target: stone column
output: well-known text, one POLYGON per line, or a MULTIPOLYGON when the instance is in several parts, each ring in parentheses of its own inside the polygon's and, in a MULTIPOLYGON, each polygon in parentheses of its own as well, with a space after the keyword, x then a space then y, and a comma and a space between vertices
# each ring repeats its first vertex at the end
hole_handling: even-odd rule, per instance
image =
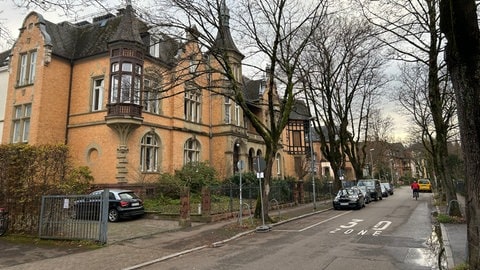
POLYGON ((293 200, 296 205, 300 204, 299 203, 299 192, 297 186, 297 182, 291 182, 290 187, 292 191, 293 189, 293 200))
POLYGON ((190 210, 190 206, 189 189, 188 187, 184 187, 181 191, 180 198, 180 211, 179 226, 184 227, 191 227, 190 210))
POLYGON ((211 213, 211 193, 209 188, 207 187, 203 187, 202 190, 202 216, 209 216, 211 213))
POLYGON ((303 180, 299 180, 297 183, 297 189, 298 193, 299 201, 300 204, 304 204, 305 202, 304 185, 304 184, 303 180))

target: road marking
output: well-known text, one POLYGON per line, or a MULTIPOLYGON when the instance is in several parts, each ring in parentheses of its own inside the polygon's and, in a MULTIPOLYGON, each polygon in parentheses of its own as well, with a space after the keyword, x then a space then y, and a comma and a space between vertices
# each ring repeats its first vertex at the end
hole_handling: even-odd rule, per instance
POLYGON ((373 230, 384 230, 391 225, 392 222, 390 221, 381 221, 379 222, 375 225, 373 226, 373 230), (381 226, 383 227, 380 227, 381 226))
POLYGON ((351 210, 346 212, 345 212, 341 214, 337 215, 327 219, 311 225, 301 229, 297 230, 288 230, 274 229, 274 231, 289 232, 302 232, 304 231, 312 228, 322 224, 326 222, 342 216, 347 214, 353 211, 351 210))
MULTIPOLYGON (((343 234, 348 235, 353 233, 357 231, 352 228, 355 227, 360 222, 365 221, 361 219, 352 219, 352 221, 347 223, 349 224, 347 225, 341 225, 338 227, 330 231, 331 234, 334 234, 338 232, 343 231, 343 234), (347 230, 342 230, 345 229, 347 230)), ((372 227, 373 232, 372 236, 377 236, 381 235, 383 231, 387 229, 392 223, 391 221, 380 221, 372 227)), ((369 230, 365 229, 363 229, 359 231, 358 230, 357 234, 362 236, 367 234, 369 230)))

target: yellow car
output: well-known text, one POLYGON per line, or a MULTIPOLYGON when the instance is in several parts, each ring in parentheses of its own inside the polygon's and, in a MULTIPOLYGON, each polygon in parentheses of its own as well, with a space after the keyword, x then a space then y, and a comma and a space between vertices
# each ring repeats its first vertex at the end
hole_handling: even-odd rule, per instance
POLYGON ((429 179, 419 179, 418 181, 419 187, 419 191, 422 192, 432 192, 432 188, 431 183, 429 179))

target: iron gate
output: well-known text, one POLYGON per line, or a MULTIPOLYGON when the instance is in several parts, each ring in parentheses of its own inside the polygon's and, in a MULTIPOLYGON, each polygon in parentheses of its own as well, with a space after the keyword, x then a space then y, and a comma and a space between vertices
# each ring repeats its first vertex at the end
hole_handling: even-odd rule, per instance
POLYGON ((108 191, 100 195, 58 195, 42 196, 42 200, 39 229, 39 237, 45 239, 83 240, 88 240, 97 241, 103 244, 107 243, 107 226, 108 222, 107 218, 108 212, 108 191))

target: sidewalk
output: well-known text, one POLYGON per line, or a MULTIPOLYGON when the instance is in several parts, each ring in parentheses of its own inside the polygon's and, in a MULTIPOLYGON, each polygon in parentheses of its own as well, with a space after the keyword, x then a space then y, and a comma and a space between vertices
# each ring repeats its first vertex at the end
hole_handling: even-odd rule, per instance
MULTIPOLYGON (((447 257, 448 270, 454 267, 467 262, 467 223, 457 224, 452 224, 442 223, 440 224, 442 235, 442 239, 447 257)), ((465 217, 465 198, 461 195, 457 193, 457 198, 462 211, 463 216, 465 217)))
MULTIPOLYGON (((111 227, 112 231, 128 233, 129 239, 119 240, 118 235, 113 237, 107 246, 92 250, 79 250, 67 252, 61 249, 53 249, 45 251, 45 249, 31 250, 29 256, 35 257, 27 262, 18 247, 11 250, 3 250, 0 254, 0 268, 11 270, 70 270, 86 269, 90 270, 103 269, 119 269, 132 270, 140 267, 205 248, 219 246, 230 240, 240 237, 246 234, 255 233, 256 230, 247 227, 243 228, 236 227, 237 219, 205 224, 196 224, 188 228, 180 228, 177 221, 167 221, 157 220, 156 226, 161 226, 165 231, 148 233, 138 232, 136 236, 132 231, 139 231, 133 226, 124 226, 111 227)), ((323 209, 331 208, 331 202, 326 203, 317 202, 317 208, 315 212, 311 203, 280 210, 271 210, 271 217, 280 215, 283 221, 276 223, 277 225, 295 219, 314 214, 323 209)), ((245 217, 244 224, 249 223, 249 218, 245 217)), ((153 222, 147 219, 146 223, 153 222)), ((122 222, 113 225, 121 225, 122 222)))

